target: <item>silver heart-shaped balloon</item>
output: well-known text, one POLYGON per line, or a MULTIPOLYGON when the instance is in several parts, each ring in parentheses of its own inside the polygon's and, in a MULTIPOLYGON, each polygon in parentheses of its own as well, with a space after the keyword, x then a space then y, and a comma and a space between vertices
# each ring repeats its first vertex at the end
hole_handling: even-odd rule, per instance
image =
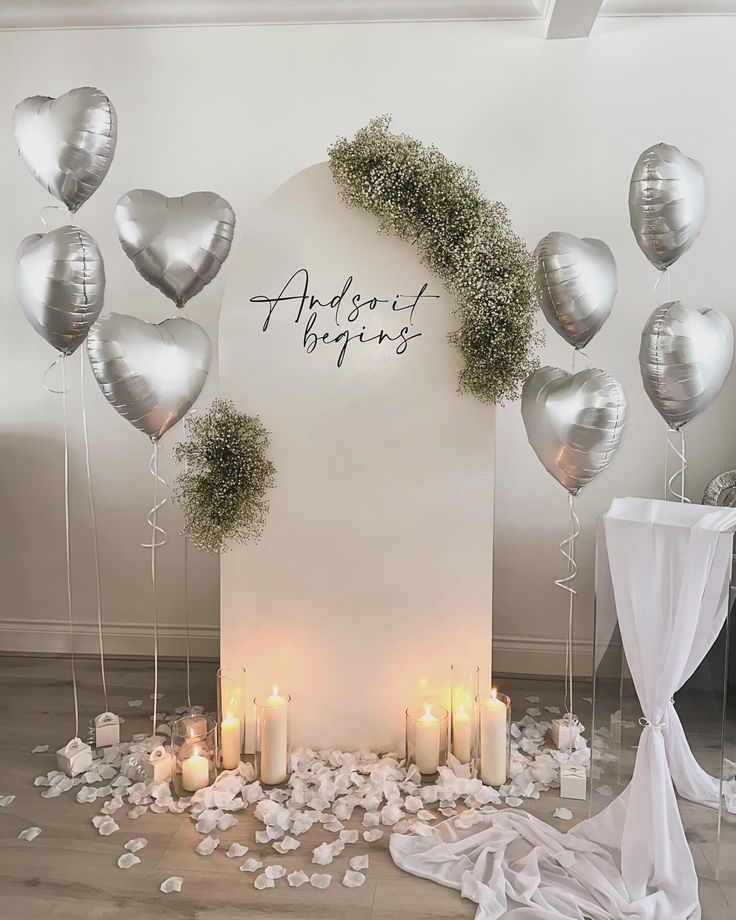
POLYGON ((22 239, 15 256, 14 277, 16 296, 30 324, 50 344, 65 355, 73 353, 84 340, 103 307, 105 284, 104 263, 96 242, 88 232, 74 226, 63 226, 44 234, 34 234, 22 239))
POLYGON ((235 215, 227 201, 212 192, 194 192, 178 198, 168 198, 152 190, 135 189, 118 200, 114 214, 119 237, 125 252, 145 279, 181 307, 215 277, 229 253, 234 233, 235 215))
POLYGON ((546 366, 534 372, 523 384, 521 410, 529 442, 545 468, 568 492, 575 495, 608 467, 620 445, 626 424, 627 403, 624 391, 615 379, 600 369, 589 368, 572 375, 558 368, 546 366))
POLYGON ((535 249, 536 269, 536 284, 542 310, 549 324, 574 348, 583 348, 596 334, 610 314, 617 289, 617 270, 615 260, 609 247, 601 240, 590 238, 580 239, 571 234, 563 232, 552 232, 541 240, 535 249))
POLYGON ((104 315, 91 329, 87 342, 88 354, 94 375, 105 397, 120 414, 153 440, 158 440, 187 413, 198 397, 206 381, 211 357, 211 343, 204 329, 185 317, 175 317, 158 324, 150 324, 133 316, 111 313, 104 315))
POLYGON ((708 194, 705 173, 699 162, 686 156, 675 146, 659 143, 645 150, 638 159, 630 181, 629 198, 630 221, 637 243, 649 261, 660 270, 665 270, 690 248, 701 231, 706 214, 708 194))
POLYGON ((72 212, 76 212, 101 184, 111 166, 117 139, 117 120, 115 111, 108 97, 99 90, 91 87, 80 87, 57 98, 38 96, 28 97, 16 106, 13 119, 13 130, 20 156, 39 183, 64 204, 72 212))
POLYGON ((677 300, 657 307, 649 317, 642 333, 639 358, 641 374, 645 390, 653 405, 672 429, 679 430, 711 404, 720 391, 733 362, 734 338, 731 323, 722 313, 711 309, 696 309, 677 300))

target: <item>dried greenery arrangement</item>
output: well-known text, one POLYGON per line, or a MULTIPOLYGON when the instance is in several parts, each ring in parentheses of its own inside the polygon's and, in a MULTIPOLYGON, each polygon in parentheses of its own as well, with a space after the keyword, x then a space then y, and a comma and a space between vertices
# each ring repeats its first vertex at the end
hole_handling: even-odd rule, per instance
POLYGON ((275 468, 268 456, 269 434, 259 419, 239 412, 230 400, 215 399, 207 412, 189 419, 187 438, 173 449, 176 462, 185 462, 185 470, 176 478, 174 498, 184 512, 184 532, 198 548, 210 552, 225 552, 236 542, 247 542, 260 539, 268 514, 267 490, 274 485, 275 468))
POLYGON ((447 159, 440 151, 409 136, 390 132, 390 116, 381 116, 357 132, 353 140, 339 139, 329 150, 330 169, 346 204, 366 210, 378 219, 381 229, 416 243, 423 263, 437 274, 456 301, 460 325, 450 338, 466 362, 459 378, 459 389, 484 401, 498 403, 516 396, 523 381, 537 366, 535 351, 541 343, 541 334, 535 330, 536 301, 533 258, 522 240, 513 231, 505 205, 485 199, 474 172, 447 159))

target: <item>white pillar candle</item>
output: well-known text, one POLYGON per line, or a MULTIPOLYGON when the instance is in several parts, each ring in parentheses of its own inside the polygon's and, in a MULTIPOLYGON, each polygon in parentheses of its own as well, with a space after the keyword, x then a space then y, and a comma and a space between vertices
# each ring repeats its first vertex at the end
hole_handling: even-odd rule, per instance
POLYGON ((472 724, 471 714, 467 712, 463 704, 459 704, 453 713, 452 730, 452 753, 461 763, 465 764, 469 762, 471 758, 472 724))
POLYGON ((235 769, 240 762, 241 746, 241 724, 239 719, 232 714, 228 714, 221 723, 220 740, 221 760, 222 768, 228 770, 235 769))
POLYGON ((437 772, 439 766, 440 750, 440 723, 436 716, 432 713, 430 704, 426 704, 424 713, 414 724, 414 731, 415 735, 414 742, 415 764, 421 774, 431 775, 437 772))
POLYGON ((490 697, 481 704, 480 721, 480 771, 481 779, 484 784, 498 787, 507 781, 507 708, 505 703, 497 698, 496 691, 493 690, 490 697))
POLYGON ((263 701, 260 713, 260 781, 267 785, 275 785, 285 781, 288 774, 288 698, 279 695, 278 687, 274 686, 272 694, 263 701))
POLYGON ((182 785, 185 791, 191 792, 195 792, 209 785, 209 764, 207 758, 199 753, 199 749, 195 745, 192 755, 182 762, 182 785))

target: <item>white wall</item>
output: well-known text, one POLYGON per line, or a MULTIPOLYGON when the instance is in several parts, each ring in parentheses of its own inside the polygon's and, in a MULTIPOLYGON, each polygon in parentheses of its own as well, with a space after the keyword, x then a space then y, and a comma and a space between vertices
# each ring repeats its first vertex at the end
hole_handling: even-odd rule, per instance
MULTIPOLYGON (((616 494, 657 495, 661 491, 663 430, 641 389, 637 363, 639 331, 653 303, 654 272, 639 252, 628 227, 627 182, 636 156, 647 145, 664 139, 703 161, 713 190, 710 212, 701 240, 673 271, 675 295, 735 314, 730 270, 735 206, 736 127, 733 119, 736 72, 733 19, 671 19, 603 20, 589 41, 543 42, 536 23, 393 24, 36 32, 0 34, 0 109, 7 127, 14 103, 32 93, 58 94, 75 85, 96 84, 115 100, 121 133, 115 161, 102 189, 82 208, 78 220, 97 237, 107 261, 108 308, 161 319, 170 312, 162 297, 139 278, 119 248, 112 223, 112 205, 129 187, 149 186, 171 195, 208 187, 230 199, 243 226, 260 202, 296 172, 321 161, 335 135, 349 135, 376 113, 393 112, 396 125, 476 169, 485 192, 508 203, 515 225, 531 245, 552 228, 601 237, 611 245, 619 264, 620 290, 612 317, 589 349, 592 359, 620 379, 632 400, 628 438, 612 469, 580 501, 584 530, 578 634, 591 636, 591 537, 595 517, 616 494)), ((40 228, 38 212, 49 199, 17 160, 8 126, 0 136, 3 362, 0 436, 2 507, 2 642, 5 647, 64 647, 53 626, 64 619, 59 406, 39 385, 51 351, 28 327, 14 301, 9 270, 19 238, 40 228)), ((558 667, 564 600, 552 584, 561 569, 557 546, 565 528, 565 497, 528 448, 516 404, 498 413, 498 433, 494 628, 499 662, 528 671, 558 667)), ((146 553, 139 549, 149 497, 146 440, 115 414, 89 383, 94 463, 100 506, 107 617, 119 625, 116 649, 139 649, 150 613, 146 553)), ((717 405, 690 426, 690 494, 696 498, 711 475, 736 464, 736 438, 731 423, 735 381, 731 376, 717 405)), ((216 648, 217 559, 198 557, 192 568, 192 615, 204 651, 216 648)), ((175 637, 182 620, 181 545, 173 540, 162 566, 162 617, 175 637)), ((93 598, 82 510, 77 510, 78 619, 93 619, 93 598)), ((220 291, 209 289, 193 303, 191 313, 215 336, 220 291)), ((568 349, 550 334, 543 361, 565 364, 568 349)), ((74 491, 81 502, 79 437, 74 443, 74 491)), ((178 521, 170 513, 167 527, 174 535, 178 521)))

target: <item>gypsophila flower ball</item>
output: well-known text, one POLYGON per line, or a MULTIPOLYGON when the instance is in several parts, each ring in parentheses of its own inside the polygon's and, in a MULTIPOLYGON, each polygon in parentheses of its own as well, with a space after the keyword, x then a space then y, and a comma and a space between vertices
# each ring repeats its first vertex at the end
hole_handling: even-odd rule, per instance
POLYGON ((357 132, 353 140, 339 139, 329 151, 331 173, 347 205, 364 209, 378 218, 381 231, 390 232, 416 245, 423 263, 438 275, 457 302, 458 328, 449 338, 465 359, 459 379, 459 389, 484 401, 498 403, 517 395, 521 384, 537 366, 536 351, 543 339, 536 327, 536 303, 533 256, 513 230, 504 204, 485 199, 473 171, 447 160, 440 151, 406 135, 390 133, 390 116, 379 117, 357 132))
POLYGON ((268 456, 269 434, 258 418, 239 412, 230 400, 215 399, 206 412, 187 421, 188 436, 174 448, 174 460, 185 463, 184 470, 176 479, 174 497, 184 513, 184 533, 199 548, 209 552, 224 552, 234 543, 243 543, 259 539, 265 525, 269 507, 265 495, 275 482, 275 468, 268 456))

